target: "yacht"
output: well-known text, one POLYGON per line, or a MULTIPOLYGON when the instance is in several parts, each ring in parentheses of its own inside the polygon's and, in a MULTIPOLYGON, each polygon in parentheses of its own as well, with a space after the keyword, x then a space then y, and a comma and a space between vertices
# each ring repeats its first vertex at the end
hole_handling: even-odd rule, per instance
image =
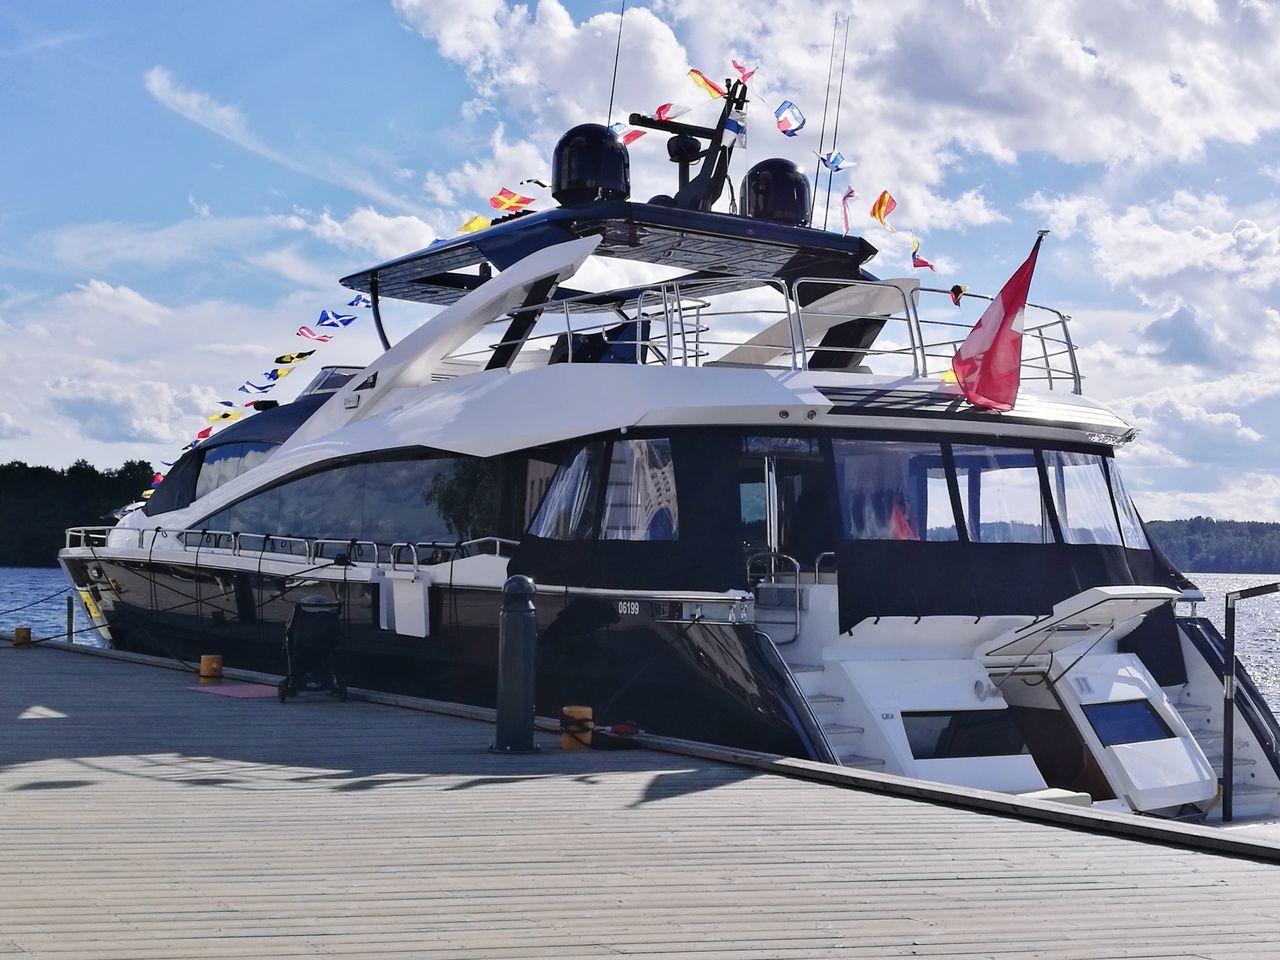
POLYGON ((145 506, 111 527, 70 529, 60 560, 105 641, 120 649, 186 659, 221 653, 227 665, 281 673, 284 627, 300 602, 322 596, 340 603, 338 659, 345 683, 467 705, 494 704, 502 585, 517 573, 537 584, 537 711, 553 717, 566 705, 591 705, 597 722, 632 721, 651 733, 1010 793, 1066 797, 1112 810, 1213 819, 1226 786, 1236 817, 1280 815, 1280 727, 1241 666, 1229 716, 1224 707, 1225 642, 1208 620, 1195 616, 1196 589, 1160 553, 1129 497, 1113 454, 1136 435, 1126 420, 1083 395, 1068 316, 1047 307, 1027 306, 1019 400, 1002 414, 970 405, 943 375, 968 331, 948 291, 871 273, 875 248, 864 239, 811 229, 808 178, 787 160, 762 160, 743 177, 736 213, 716 212, 735 142, 724 130, 746 89, 735 83, 714 128, 632 115, 631 123, 667 133, 680 184, 674 194, 632 200, 626 147, 603 125, 579 125, 560 139, 553 162, 555 209, 525 213, 347 276, 341 283, 369 296, 384 351, 363 368, 325 368, 297 399, 241 420, 183 455, 145 506), (388 300, 438 305, 440 312, 392 345, 381 321, 388 300), (609 285, 574 282, 591 274, 628 278, 609 285))

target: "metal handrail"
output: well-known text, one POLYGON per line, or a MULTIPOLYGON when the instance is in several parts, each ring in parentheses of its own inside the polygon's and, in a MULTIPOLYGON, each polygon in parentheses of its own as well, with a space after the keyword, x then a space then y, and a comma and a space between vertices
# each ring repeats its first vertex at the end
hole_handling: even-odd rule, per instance
POLYGON ((757 562, 764 559, 769 559, 768 583, 778 583, 775 561, 786 561, 792 568, 794 575, 794 637, 788 643, 795 642, 800 636, 802 614, 801 601, 801 564, 794 558, 777 550, 765 550, 754 553, 747 558, 746 565, 747 583, 752 583, 752 571, 757 562))

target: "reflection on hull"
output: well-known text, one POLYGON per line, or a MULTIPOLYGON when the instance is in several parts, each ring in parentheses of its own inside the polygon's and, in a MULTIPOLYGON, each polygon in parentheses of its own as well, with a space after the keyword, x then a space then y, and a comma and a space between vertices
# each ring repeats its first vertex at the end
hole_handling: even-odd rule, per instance
MULTIPOLYGON (((353 580, 290 578, 259 573, 99 559, 99 583, 113 584, 102 604, 115 648, 193 662, 205 654, 220 654, 227 666, 276 674, 283 672, 283 628, 298 599, 323 594, 343 602, 337 669, 349 686, 492 708, 495 701, 500 591, 493 589, 431 587, 430 596, 431 637, 408 637, 379 627, 379 585, 353 580)), ((791 756, 830 760, 804 720, 808 712, 771 644, 748 625, 655 619, 647 603, 638 604, 639 613, 620 614, 617 600, 549 593, 538 595, 539 642, 536 702, 539 715, 556 716, 565 704, 591 705, 598 723, 633 721, 647 732, 791 756)), ((89 582, 85 562, 65 561, 77 585, 89 582)))

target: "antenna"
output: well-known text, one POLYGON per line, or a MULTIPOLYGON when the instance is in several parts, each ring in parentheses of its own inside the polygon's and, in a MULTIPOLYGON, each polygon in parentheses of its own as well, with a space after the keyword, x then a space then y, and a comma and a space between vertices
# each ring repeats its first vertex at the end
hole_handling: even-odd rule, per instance
POLYGON ((609 108, 608 106, 606 126, 612 125, 612 113, 620 53, 620 48, 626 0, 621 0, 618 31, 610 93, 609 108))
MULTIPOLYGON (((849 21, 846 17, 844 37, 844 46, 842 55, 840 81, 838 89, 837 104, 833 134, 832 149, 837 150, 839 124, 842 102, 843 83, 845 76, 845 66, 847 59, 847 45, 849 30, 849 21)), ((830 210, 830 199, 833 177, 835 171, 828 168, 828 180, 826 196, 824 203, 824 230, 827 229, 830 210)))
POLYGON ((836 34, 838 26, 838 13, 833 18, 833 28, 826 93, 824 97, 824 107, 819 146, 819 159, 816 165, 814 184, 810 200, 809 219, 811 223, 820 173, 822 167, 821 160, 821 154, 825 145, 825 132, 832 73, 834 65, 834 54, 836 34))

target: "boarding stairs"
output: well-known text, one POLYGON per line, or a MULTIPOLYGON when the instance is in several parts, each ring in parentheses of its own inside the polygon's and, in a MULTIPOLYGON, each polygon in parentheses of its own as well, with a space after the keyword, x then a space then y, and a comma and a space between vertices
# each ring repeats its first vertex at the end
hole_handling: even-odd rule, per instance
MULTIPOLYGON (((1240 711, 1237 706, 1232 769, 1233 799, 1233 819, 1242 820, 1280 816, 1280 788, 1240 711)), ((1166 693, 1213 768, 1223 777, 1223 703, 1203 704, 1189 700, 1189 683, 1175 688, 1166 688, 1166 693)), ((1208 812, 1211 820, 1220 820, 1221 808, 1216 802, 1208 812)))

